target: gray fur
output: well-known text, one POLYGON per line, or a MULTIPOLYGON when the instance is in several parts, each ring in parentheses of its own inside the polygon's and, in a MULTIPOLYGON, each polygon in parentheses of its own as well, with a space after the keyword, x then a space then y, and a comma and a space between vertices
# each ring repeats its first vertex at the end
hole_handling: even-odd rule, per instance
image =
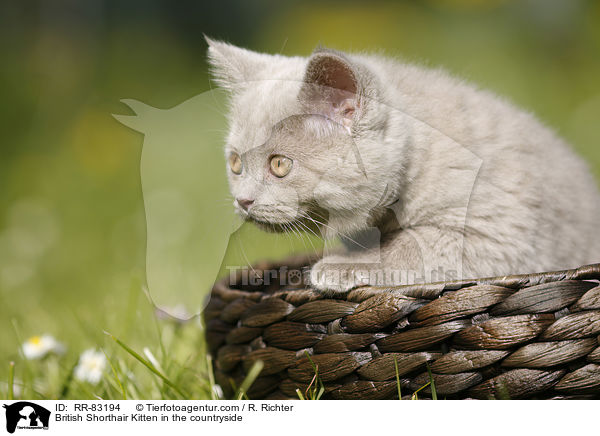
POLYGON ((243 156, 244 170, 239 176, 228 172, 232 194, 237 198, 252 198, 256 203, 247 213, 236 205, 241 216, 280 231, 287 226, 305 227, 317 219, 326 237, 345 236, 354 241, 338 253, 327 253, 311 270, 311 280, 316 289, 342 292, 363 284, 381 284, 367 272, 412 271, 383 284, 515 274, 569 268, 600 261, 600 196, 596 184, 585 163, 556 135, 532 116, 493 94, 451 77, 444 71, 427 69, 375 55, 342 53, 320 48, 308 58, 260 54, 209 39, 209 59, 217 82, 231 92, 230 129, 226 142, 226 154, 235 151, 243 156), (281 153, 295 162, 289 176, 279 179, 268 172, 268 156, 281 153), (381 234, 380 240, 364 236, 381 234))

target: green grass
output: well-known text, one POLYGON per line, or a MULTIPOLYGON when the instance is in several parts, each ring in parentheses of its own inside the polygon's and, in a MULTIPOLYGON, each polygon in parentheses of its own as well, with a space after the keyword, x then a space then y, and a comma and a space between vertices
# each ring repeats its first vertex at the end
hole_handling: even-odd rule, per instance
POLYGON ((400 379, 398 365, 396 356, 394 356, 394 361, 395 371, 397 390, 398 396, 398 400, 400 400, 402 399, 402 395, 400 379))
MULTIPOLYGON (((132 316, 127 306, 123 306, 119 317, 127 328, 125 340, 105 330, 99 347, 106 358, 106 365, 101 379, 97 384, 79 380, 73 375, 82 349, 70 349, 64 354, 51 353, 40 359, 26 359, 21 350, 17 359, 9 363, 7 382, 0 384, 0 398, 11 400, 20 398, 35 399, 101 399, 110 400, 133 399, 192 399, 215 400, 222 399, 222 391, 215 383, 211 358, 207 351, 204 339, 204 330, 198 316, 186 322, 160 319, 156 316, 150 302, 146 301, 132 316), (146 327, 154 323, 153 334, 149 335, 146 327)), ((234 399, 248 399, 247 392, 262 370, 264 362, 258 361, 250 368, 247 376, 235 391, 234 399)), ((90 344, 99 339, 88 326, 90 344)), ((15 334, 19 342, 24 342, 16 325, 15 334)))
POLYGON ((317 400, 321 399, 325 391, 325 388, 321 379, 319 375, 319 369, 318 365, 314 363, 307 351, 304 352, 311 365, 314 371, 314 375, 312 379, 304 393, 300 389, 296 389, 296 393, 300 400, 317 400))
POLYGON ((430 382, 429 383, 431 387, 431 395, 433 400, 438 400, 437 393, 434 378, 428 363, 426 363, 427 370, 430 382))
POLYGON ((14 400, 14 362, 10 361, 12 362, 9 362, 9 374, 7 388, 7 398, 10 400, 14 400))
POLYGON ((262 370, 264 365, 262 361, 256 361, 250 369, 248 373, 238 389, 234 398, 238 400, 249 399, 247 393, 249 389, 259 375, 262 370))
MULTIPOLYGON (((79 353, 84 350, 71 349, 63 355, 50 354, 40 360, 27 360, 21 352, 18 359, 9 363, 7 383, 2 383, 1 398, 11 400, 20 398, 37 399, 102 399, 109 400, 132 399, 191 399, 216 400, 221 399, 221 393, 215 382, 211 359, 207 353, 203 328, 197 317, 185 323, 159 319, 154 315, 150 302, 146 301, 133 317, 132 326, 138 326, 125 334, 131 342, 105 331, 101 348, 106 358, 107 363, 101 380, 96 384, 78 380, 74 375, 79 353), (148 337, 145 327, 150 321, 157 326, 148 337)), ((298 398, 302 400, 320 400, 326 390, 319 375, 319 368, 307 353, 307 357, 313 368, 314 376, 305 391, 297 390, 298 398)), ((248 399, 247 392, 262 370, 264 364, 257 360, 239 387, 234 387, 235 394, 233 398, 239 400, 248 399)), ((428 365, 429 381, 411 395, 411 399, 418 400, 420 391, 431 385, 431 399, 437 399, 434 381, 428 365)), ((395 362, 398 399, 402 398, 397 362, 395 362)), ((121 319, 128 325, 126 313, 121 313, 121 319)), ((21 340, 17 326, 14 334, 21 340)), ((97 339, 93 334, 90 340, 97 339)))
MULTIPOLYGON (((87 348, 95 346, 103 351, 108 361, 101 380, 96 384, 78 380, 73 374, 83 348, 73 348, 64 338, 58 337, 69 349, 63 355, 51 354, 39 360, 28 360, 21 354, 9 364, 7 382, 1 384, 0 396, 4 399, 24 398, 35 399, 218 399, 203 336, 203 329, 197 317, 186 323, 178 323, 168 320, 160 320, 155 317, 150 303, 146 301, 131 315, 125 305, 118 317, 124 322, 120 329, 126 339, 109 333, 101 336, 90 326, 86 326, 89 335, 87 348), (149 335, 147 325, 157 324, 149 335)), ((243 394, 257 375, 255 370, 252 374, 254 378, 239 388, 243 394)))

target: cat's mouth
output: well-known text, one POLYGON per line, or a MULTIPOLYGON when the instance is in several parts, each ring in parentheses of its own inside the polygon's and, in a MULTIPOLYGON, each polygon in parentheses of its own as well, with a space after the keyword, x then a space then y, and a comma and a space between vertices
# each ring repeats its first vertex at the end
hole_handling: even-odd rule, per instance
POLYGON ((290 221, 286 223, 269 222, 257 219, 247 215, 246 220, 252 222, 256 225, 261 229, 268 232, 275 233, 283 233, 287 231, 288 227, 292 225, 293 221, 290 221))
POLYGON ((247 213, 244 217, 245 221, 252 222, 260 228, 268 232, 277 233, 308 232, 316 235, 320 235, 321 231, 319 222, 313 218, 310 213, 297 211, 294 215, 288 214, 271 214, 247 213))
POLYGON ((320 226, 313 221, 303 218, 296 219, 285 222, 272 222, 264 221, 250 217, 245 220, 252 222, 262 230, 273 233, 293 233, 306 232, 318 236, 322 236, 320 226))
POLYGON ((298 214, 296 209, 290 207, 286 207, 278 205, 271 205, 267 207, 261 205, 252 207, 250 210, 246 211, 238 208, 238 212, 245 221, 252 222, 265 231, 280 233, 285 232, 287 228, 294 225, 298 214))

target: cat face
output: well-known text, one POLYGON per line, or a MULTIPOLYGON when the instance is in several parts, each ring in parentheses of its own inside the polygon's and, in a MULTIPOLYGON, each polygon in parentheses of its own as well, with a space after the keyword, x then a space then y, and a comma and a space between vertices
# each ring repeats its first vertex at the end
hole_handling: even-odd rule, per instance
POLYGON ((241 216, 271 230, 281 230, 289 226, 301 226, 322 223, 328 219, 326 208, 334 196, 345 197, 340 187, 350 179, 363 177, 356 161, 352 159, 353 141, 345 127, 321 115, 311 114, 290 115, 273 126, 265 143, 249 148, 228 144, 226 152, 231 193, 234 197, 234 207, 241 216))
POLYGON ((292 227, 311 227, 318 224, 326 237, 356 231, 367 226, 386 200, 390 176, 384 167, 393 160, 386 158, 385 151, 377 149, 385 123, 386 111, 375 96, 378 91, 375 78, 362 65, 352 63, 343 54, 329 50, 319 50, 308 59, 258 54, 223 43, 209 40, 209 57, 217 83, 231 92, 228 133, 225 150, 230 188, 236 210, 244 219, 253 221, 265 229, 279 231, 292 227))

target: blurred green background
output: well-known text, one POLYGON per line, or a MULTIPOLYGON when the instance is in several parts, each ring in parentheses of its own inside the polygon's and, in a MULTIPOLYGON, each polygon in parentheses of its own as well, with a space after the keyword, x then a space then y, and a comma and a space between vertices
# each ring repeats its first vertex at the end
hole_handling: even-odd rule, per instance
MULTIPOLYGON (((133 344, 144 344, 154 323, 141 289, 145 279, 145 221, 139 171, 143 136, 121 125, 110 114, 130 112, 119 99, 133 98, 159 108, 169 108, 209 89, 203 33, 258 51, 307 56, 318 43, 343 50, 375 50, 427 65, 444 67, 458 76, 492 90, 532 112, 574 145, 600 176, 600 2, 593 0, 540 0, 532 1, 460 0, 411 2, 389 1, 259 1, 228 0, 205 2, 153 0, 123 2, 62 0, 51 2, 1 2, 0 7, 0 96, 1 156, 0 163, 0 377, 5 380, 9 360, 19 360, 18 347, 23 338, 48 332, 67 345, 74 357, 84 348, 103 345, 102 330, 129 337, 133 344), (139 311, 124 320, 125 309, 139 311)), ((282 239, 245 229, 245 251, 233 247, 230 255, 250 262, 261 257, 276 257, 306 246, 299 240, 283 243, 282 239)), ((205 173, 207 180, 225 170, 219 156, 214 162, 214 175, 205 173)))

